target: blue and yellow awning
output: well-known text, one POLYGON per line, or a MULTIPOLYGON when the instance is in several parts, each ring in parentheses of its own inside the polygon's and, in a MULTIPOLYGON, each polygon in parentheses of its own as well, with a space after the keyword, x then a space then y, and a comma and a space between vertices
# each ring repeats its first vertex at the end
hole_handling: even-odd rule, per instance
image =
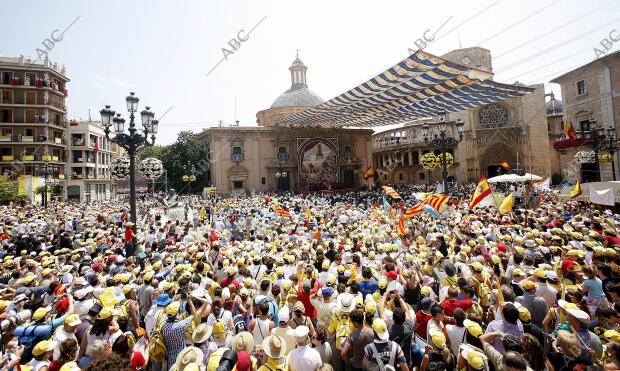
POLYGON ((422 51, 418 51, 404 60, 373 78, 346 92, 321 104, 289 117, 275 121, 274 125, 291 126, 356 127, 372 127, 396 124, 435 115, 440 111, 454 112, 475 108, 483 105, 524 95, 535 89, 522 86, 497 83, 491 80, 491 73, 457 64, 422 51))

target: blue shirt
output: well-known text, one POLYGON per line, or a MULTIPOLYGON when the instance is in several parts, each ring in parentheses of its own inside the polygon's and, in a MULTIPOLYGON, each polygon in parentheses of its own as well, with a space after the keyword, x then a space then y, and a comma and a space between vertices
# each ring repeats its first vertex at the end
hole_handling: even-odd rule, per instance
POLYGON ((19 326, 13 331, 13 335, 18 337, 25 336, 29 336, 45 338, 49 338, 57 328, 63 325, 65 318, 61 317, 62 318, 55 319, 48 323, 44 324, 34 324, 27 326, 19 326))
POLYGON ((596 298, 605 297, 605 296, 602 285, 602 281, 597 277, 593 278, 584 280, 584 284, 588 287, 588 298, 596 298))
POLYGON ((363 295, 365 297, 369 294, 373 294, 378 288, 378 282, 374 280, 370 281, 365 281, 359 282, 360 291, 363 295))

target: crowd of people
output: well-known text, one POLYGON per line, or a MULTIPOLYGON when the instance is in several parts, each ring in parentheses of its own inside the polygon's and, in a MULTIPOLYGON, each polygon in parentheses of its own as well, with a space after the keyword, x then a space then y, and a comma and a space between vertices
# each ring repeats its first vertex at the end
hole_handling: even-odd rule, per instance
POLYGON ((552 192, 541 196, 540 207, 502 213, 494 207, 469 208, 468 200, 477 185, 464 184, 453 187, 451 200, 437 214, 424 212, 406 220, 404 231, 397 228, 400 217, 426 187, 399 187, 400 199, 392 199, 377 188, 344 193, 260 194, 231 198, 193 199, 183 218, 173 218, 141 205, 146 212, 134 226, 123 202, 96 202, 88 204, 51 203, 48 208, 12 205, 0 206, 0 286, 1 368, 9 370, 55 371, 82 370, 257 370, 261 371, 368 370, 509 370, 513 371, 620 370, 620 239, 617 234, 620 215, 571 200, 560 201, 552 192))

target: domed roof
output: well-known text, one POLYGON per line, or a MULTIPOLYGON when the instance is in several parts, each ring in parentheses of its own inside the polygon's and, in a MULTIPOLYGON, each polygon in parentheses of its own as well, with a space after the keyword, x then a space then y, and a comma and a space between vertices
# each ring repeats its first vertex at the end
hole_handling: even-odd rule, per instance
POLYGON ((275 100, 271 106, 271 108, 283 107, 290 106, 313 106, 318 104, 323 103, 323 99, 315 93, 311 91, 305 86, 301 86, 297 87, 293 87, 282 94, 275 100))
POLYGON ((561 115, 565 112, 564 111, 563 103, 555 98, 553 92, 550 94, 551 98, 546 104, 546 115, 549 116, 554 116, 561 115))
POLYGON ((271 106, 271 108, 294 106, 314 106, 323 103, 323 99, 315 93, 308 89, 306 81, 306 72, 307 68, 304 63, 300 60, 298 53, 296 57, 289 69, 291 73, 291 88, 286 91, 277 98, 276 99, 271 106))

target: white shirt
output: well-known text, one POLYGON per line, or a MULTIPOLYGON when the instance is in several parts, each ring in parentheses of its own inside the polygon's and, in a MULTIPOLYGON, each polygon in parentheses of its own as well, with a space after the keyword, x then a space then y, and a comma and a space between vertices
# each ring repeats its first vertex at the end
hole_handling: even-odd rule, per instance
POLYGON ((455 357, 458 357, 459 348, 462 343, 468 343, 465 339, 465 331, 467 331, 465 327, 459 327, 455 325, 449 324, 445 326, 446 328, 450 342, 450 347, 452 352, 455 357))
POLYGON ((305 345, 306 346, 299 346, 295 349, 290 352, 288 356, 289 366, 290 371, 298 371, 315 370, 322 365, 322 361, 319 352, 309 346, 305 345))
POLYGON ((55 332, 52 337, 53 340, 58 342, 58 346, 54 348, 53 355, 53 360, 58 360, 58 359, 60 355, 60 345, 64 340, 71 339, 75 339, 77 342, 77 339, 74 333, 70 333, 66 331, 63 327, 59 327, 55 332))
POLYGON ((145 328, 149 337, 150 337, 152 332, 155 327, 159 314, 165 309, 165 307, 161 307, 154 304, 149 310, 146 315, 144 321, 145 319, 145 328))
POLYGON ((83 301, 76 301, 74 304, 74 312, 75 314, 82 315, 87 314, 90 309, 94 304, 96 300, 91 298, 83 301))

